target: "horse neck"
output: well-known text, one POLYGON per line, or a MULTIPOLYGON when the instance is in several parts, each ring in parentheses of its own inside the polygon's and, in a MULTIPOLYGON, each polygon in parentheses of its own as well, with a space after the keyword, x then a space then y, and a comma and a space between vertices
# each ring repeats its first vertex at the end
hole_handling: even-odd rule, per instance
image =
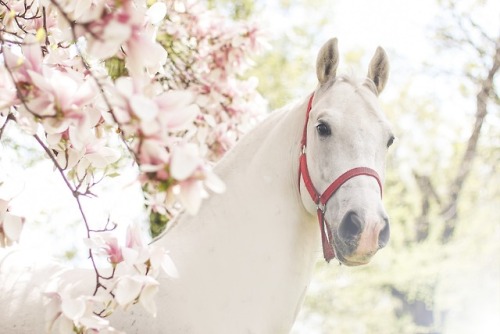
MULTIPOLYGON (((304 257, 313 256, 317 250, 318 234, 315 218, 306 211, 300 197, 298 179, 300 144, 304 121, 306 116, 307 100, 295 105, 276 111, 267 119, 244 137, 235 147, 218 165, 214 171, 226 182, 227 190, 226 194, 212 196, 214 207, 223 207, 227 210, 241 210, 232 214, 233 220, 223 219, 231 215, 227 211, 222 219, 223 228, 235 231, 233 237, 247 233, 258 237, 258 247, 268 248, 281 262, 294 261, 295 253, 303 253, 304 257), (304 246, 298 246, 293 243, 298 243, 304 246)), ((240 246, 248 246, 247 252, 251 253, 256 246, 254 237, 240 246)))
POLYGON ((232 177, 236 176, 235 187, 241 183, 241 176, 245 175, 246 179, 254 185, 269 183, 268 177, 272 174, 278 172, 275 176, 274 182, 288 182, 294 194, 299 201, 297 177, 300 146, 300 139, 301 129, 305 114, 300 111, 306 106, 302 105, 292 107, 286 107, 275 112, 240 141, 233 150, 228 153, 224 159, 216 166, 215 171, 228 183, 228 187, 232 186, 232 177))
MULTIPOLYGON (((216 166, 215 171, 226 184, 226 192, 222 194, 213 194, 203 205, 198 215, 194 217, 183 215, 180 220, 169 229, 159 241, 169 248, 181 248, 198 247, 200 243, 208 243, 210 239, 222 239, 224 234, 228 238, 239 238, 246 233, 263 236, 259 241, 259 247, 276 248, 282 246, 282 255, 286 257, 287 248, 293 247, 285 242, 294 238, 308 238, 309 249, 313 249, 317 231, 313 222, 314 217, 306 211, 300 198, 298 182, 298 171, 301 136, 306 112, 307 102, 305 99, 302 103, 276 111, 244 137, 238 143, 216 166), (192 234, 200 235, 200 240, 192 234), (207 235, 201 236, 201 232, 207 235), (278 246, 275 242, 281 242, 278 246)), ((241 252, 251 252, 253 246, 250 239, 247 250, 240 247, 241 252)))
MULTIPOLYGON (((305 115, 306 102, 297 107, 276 112, 243 138, 221 161, 215 170, 226 184, 226 190, 223 194, 211 195, 205 202, 196 216, 184 215, 157 241, 168 250, 182 278, 173 286, 169 279, 160 292, 166 305, 161 306, 167 314, 175 312, 177 318, 185 316, 186 323, 192 323, 192 308, 202 309, 206 317, 198 324, 199 332, 203 332, 203 324, 219 318, 221 308, 233 324, 235 334, 243 332, 242 325, 247 324, 256 333, 283 333, 289 331, 305 293, 320 248, 317 224, 301 203, 298 187, 298 163, 300 148, 300 138, 305 115), (272 319, 273 329, 266 328, 263 319, 272 319)), ((226 333, 230 325, 225 324, 226 333)))

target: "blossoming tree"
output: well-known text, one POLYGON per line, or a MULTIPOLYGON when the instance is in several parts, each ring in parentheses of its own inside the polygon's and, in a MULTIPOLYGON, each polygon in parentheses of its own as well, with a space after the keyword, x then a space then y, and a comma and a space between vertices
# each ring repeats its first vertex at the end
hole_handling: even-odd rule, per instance
MULTIPOLYGON (((187 0, 166 1, 126 0, 0 0, 0 140, 7 134, 6 127, 17 127, 31 136, 60 175, 80 209, 81 222, 86 228, 85 240, 96 279, 94 294, 89 296, 75 295, 70 286, 59 284, 55 276, 51 291, 46 291, 48 327, 66 333, 109 332, 113 330, 106 318, 114 309, 139 303, 154 314, 155 308, 152 297, 157 289, 156 276, 161 269, 175 277, 175 268, 166 251, 145 245, 136 227, 129 227, 124 245, 120 244, 114 230, 115 222, 110 222, 98 229, 92 229, 81 201, 82 197, 93 195, 93 189, 101 180, 115 174, 119 159, 133 159, 150 214, 168 220, 183 208, 190 214, 196 213, 208 189, 217 192, 224 191, 224 185, 211 170, 211 163, 219 159, 255 121, 265 108, 263 100, 256 92, 256 80, 243 80, 239 76, 250 63, 249 55, 261 46, 260 33, 255 26, 246 22, 234 22, 216 14, 197 1, 187 0), (103 267, 99 257, 108 259, 103 267)), ((10 198, 0 198, 0 246, 8 246, 19 239, 25 219, 9 211, 10 198)))

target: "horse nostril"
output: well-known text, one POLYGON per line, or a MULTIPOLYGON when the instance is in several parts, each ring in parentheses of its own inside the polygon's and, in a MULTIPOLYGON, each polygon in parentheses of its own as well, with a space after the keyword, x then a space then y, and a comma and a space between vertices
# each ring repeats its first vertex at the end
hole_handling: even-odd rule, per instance
POLYGON ((362 220, 360 218, 354 211, 350 211, 344 215, 339 228, 339 235, 342 239, 347 240, 354 240, 362 232, 363 226, 362 220))
POLYGON ((384 228, 380 231, 379 236, 379 247, 382 248, 386 246, 389 240, 390 236, 390 227, 388 218, 384 218, 384 228))

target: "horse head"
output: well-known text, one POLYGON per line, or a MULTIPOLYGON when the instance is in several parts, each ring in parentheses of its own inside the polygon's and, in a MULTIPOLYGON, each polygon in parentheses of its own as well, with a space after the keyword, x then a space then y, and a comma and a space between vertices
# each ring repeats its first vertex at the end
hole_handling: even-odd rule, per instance
POLYGON ((321 49, 318 55, 316 69, 319 84, 310 101, 304 131, 301 165, 300 191, 303 204, 310 213, 317 213, 323 236, 323 248, 327 262, 335 256, 345 265, 359 265, 368 263, 374 254, 388 243, 390 233, 389 220, 382 202, 382 186, 385 174, 385 158, 388 148, 394 140, 389 124, 379 104, 377 97, 382 91, 387 81, 389 64, 385 51, 379 47, 376 51, 370 63, 367 77, 363 80, 357 80, 349 76, 337 76, 338 57, 337 40, 332 38, 321 49))

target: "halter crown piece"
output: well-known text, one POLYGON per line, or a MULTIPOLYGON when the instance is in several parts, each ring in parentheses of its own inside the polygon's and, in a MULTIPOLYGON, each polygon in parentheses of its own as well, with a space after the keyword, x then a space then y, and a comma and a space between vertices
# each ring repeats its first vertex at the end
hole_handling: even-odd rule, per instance
POLYGON ((323 251, 324 258, 328 262, 335 257, 334 242, 332 232, 325 218, 326 205, 328 201, 334 194, 345 182, 354 177, 362 175, 374 177, 379 186, 382 198, 382 185, 378 173, 373 169, 366 167, 356 167, 347 171, 334 180, 322 194, 318 193, 315 188, 310 177, 307 164, 306 152, 307 142, 307 126, 314 96, 313 93, 309 100, 306 114, 306 118, 301 143, 301 151, 299 163, 299 190, 300 188, 300 176, 302 178, 311 198, 317 207, 317 214, 320 227, 323 251))

